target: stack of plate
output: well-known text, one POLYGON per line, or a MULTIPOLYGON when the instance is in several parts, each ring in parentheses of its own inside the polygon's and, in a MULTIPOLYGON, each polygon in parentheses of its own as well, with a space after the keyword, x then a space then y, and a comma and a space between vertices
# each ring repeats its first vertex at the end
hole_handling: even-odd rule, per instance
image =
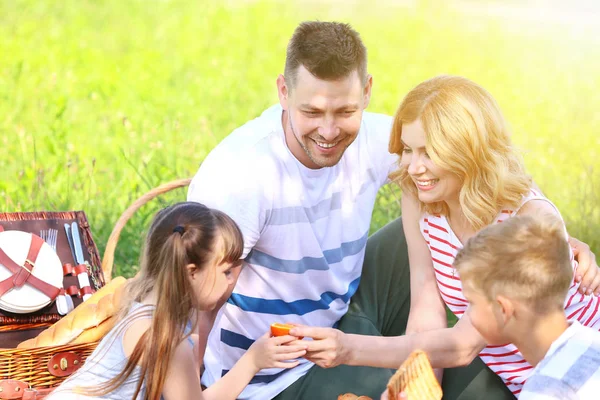
MULTIPOLYGON (((40 291, 27 283, 25 283, 21 288, 14 288, 5 293, 0 299, 0 309, 14 313, 23 314, 35 312, 50 304, 53 300, 40 291)), ((62 264, 57 254, 48 244, 44 242, 35 261, 35 266, 32 271, 32 275, 53 286, 59 288, 63 288, 63 277, 62 264)), ((5 231, 0 233, 0 247, 17 265, 24 265, 31 244, 32 234, 20 231, 5 231)), ((12 276, 12 272, 0 263, 0 282, 12 276)))

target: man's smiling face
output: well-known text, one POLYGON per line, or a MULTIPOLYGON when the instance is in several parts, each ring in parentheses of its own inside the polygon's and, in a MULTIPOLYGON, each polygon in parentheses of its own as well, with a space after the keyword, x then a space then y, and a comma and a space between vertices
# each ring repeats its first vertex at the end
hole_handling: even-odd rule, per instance
POLYGON ((346 149, 357 137, 361 124, 363 111, 369 103, 371 84, 371 80, 369 76, 365 86, 361 80, 357 71, 353 71, 346 77, 334 81, 322 80, 314 76, 301 65, 297 71, 294 87, 290 89, 286 86, 281 75, 278 82, 281 105, 287 112, 283 119, 286 136, 286 142, 293 155, 304 165, 309 168, 316 169, 324 167, 330 167, 338 163, 346 149))

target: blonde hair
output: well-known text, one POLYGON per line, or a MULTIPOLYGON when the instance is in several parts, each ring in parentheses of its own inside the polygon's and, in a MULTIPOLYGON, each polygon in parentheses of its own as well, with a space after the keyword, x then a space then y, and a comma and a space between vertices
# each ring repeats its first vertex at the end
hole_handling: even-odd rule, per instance
POLYGON ((573 272, 565 228, 561 220, 555 216, 545 213, 538 215, 515 216, 501 223, 489 226, 467 241, 463 249, 459 251, 453 264, 460 276, 463 285, 469 285, 475 290, 483 294, 492 302, 498 294, 526 301, 537 313, 544 313, 558 309, 563 309, 568 290, 573 278, 573 272))
MULTIPOLYGON (((438 166, 457 175, 463 183, 459 196, 462 211, 473 228, 479 229, 491 223, 502 208, 518 206, 531 186, 531 179, 525 172, 521 159, 511 143, 507 124, 494 98, 484 89, 466 78, 455 76, 438 76, 420 84, 408 93, 402 102, 395 116, 388 150, 401 156, 404 149, 401 139, 403 124, 420 120, 426 135, 426 149, 432 161, 438 166)), ((417 198, 417 189, 406 168, 402 167, 390 176, 402 189, 417 198)), ((421 203, 421 209, 430 214, 449 214, 445 202, 427 203, 421 203)))

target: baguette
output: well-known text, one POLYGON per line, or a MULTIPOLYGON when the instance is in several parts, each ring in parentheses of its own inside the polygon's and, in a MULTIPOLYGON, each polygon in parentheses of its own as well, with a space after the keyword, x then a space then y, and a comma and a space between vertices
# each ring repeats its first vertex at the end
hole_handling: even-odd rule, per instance
POLYGON ((85 332, 99 327, 96 333, 89 332, 81 340, 77 340, 77 343, 85 343, 85 338, 99 338, 99 335, 108 332, 114 323, 114 321, 99 328, 103 322, 109 319, 118 312, 123 289, 127 281, 123 276, 115 279, 92 295, 88 300, 81 304, 63 318, 42 332, 36 337, 20 343, 16 348, 25 348, 42 347, 64 345, 73 343, 81 335, 85 332))
POLYGON ((403 363, 393 376, 390 379, 387 386, 389 400, 396 400, 399 393, 406 392, 408 399, 431 400, 440 400, 442 397, 442 390, 435 376, 426 353, 420 350, 415 350, 403 363))
POLYGON ((68 344, 77 344, 92 343, 100 340, 114 327, 117 317, 113 316, 100 323, 97 327, 93 327, 85 330, 77 337, 68 344))
POLYGON ((371 400, 373 399, 367 396, 358 396, 352 393, 347 393, 345 394, 341 394, 338 396, 338 400, 371 400))

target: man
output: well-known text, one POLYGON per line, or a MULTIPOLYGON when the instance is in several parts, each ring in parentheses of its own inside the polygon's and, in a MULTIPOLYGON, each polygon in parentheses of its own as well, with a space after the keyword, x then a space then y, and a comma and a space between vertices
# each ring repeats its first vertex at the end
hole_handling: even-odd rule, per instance
MULTIPOLYGON (((224 211, 239 224, 245 239, 244 257, 247 263, 231 296, 218 315, 208 340, 202 383, 208 387, 230 369, 253 341, 265 333, 272 322, 287 322, 321 328, 309 332, 319 350, 310 351, 297 367, 289 370, 265 370, 256 376, 240 397, 244 399, 334 399, 341 393, 351 392, 377 397, 392 374, 389 369, 336 365, 344 358, 340 347, 342 332, 376 336, 397 336, 405 333, 410 305, 410 292, 408 258, 401 220, 392 222, 367 241, 372 211, 377 193, 398 160, 387 151, 392 119, 388 116, 364 112, 370 101, 372 78, 367 72, 366 50, 357 32, 346 24, 327 22, 304 22, 296 30, 288 45, 284 75, 277 78, 279 103, 232 133, 209 154, 191 183, 187 198, 224 211)), ((513 398, 501 381, 477 359, 469 367, 446 371, 443 387, 453 398, 513 398), (498 395, 490 397, 480 392, 493 387, 498 395)))

